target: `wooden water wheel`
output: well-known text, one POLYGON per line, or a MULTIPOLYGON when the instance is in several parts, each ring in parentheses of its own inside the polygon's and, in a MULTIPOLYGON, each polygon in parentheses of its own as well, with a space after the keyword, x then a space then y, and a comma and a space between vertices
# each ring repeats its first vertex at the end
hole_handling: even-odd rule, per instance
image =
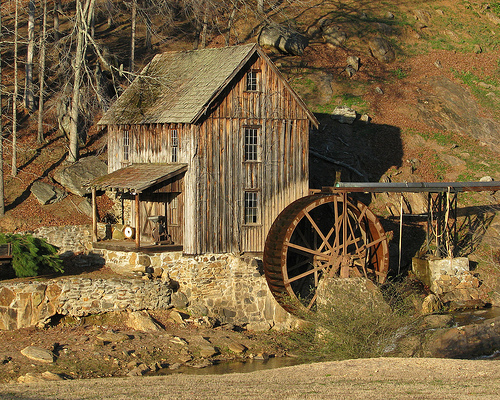
POLYGON ((265 274, 270 290, 283 308, 293 313, 300 308, 308 310, 313 309, 317 296, 317 287, 324 277, 365 277, 382 284, 386 278, 389 264, 388 243, 385 232, 376 216, 363 203, 351 201, 345 193, 339 194, 317 194, 298 199, 283 210, 274 222, 268 234, 265 245, 263 261, 265 274))

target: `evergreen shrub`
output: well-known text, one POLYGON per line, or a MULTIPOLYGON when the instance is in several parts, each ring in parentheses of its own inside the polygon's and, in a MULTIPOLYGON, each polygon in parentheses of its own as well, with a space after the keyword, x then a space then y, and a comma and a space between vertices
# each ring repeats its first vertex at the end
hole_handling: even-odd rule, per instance
POLYGON ((36 276, 42 273, 52 272, 53 271, 63 273, 63 261, 59 256, 55 247, 44 240, 28 234, 24 235, 18 234, 4 234, 0 233, 0 244, 11 243, 12 249, 12 266, 17 277, 31 277, 36 276))

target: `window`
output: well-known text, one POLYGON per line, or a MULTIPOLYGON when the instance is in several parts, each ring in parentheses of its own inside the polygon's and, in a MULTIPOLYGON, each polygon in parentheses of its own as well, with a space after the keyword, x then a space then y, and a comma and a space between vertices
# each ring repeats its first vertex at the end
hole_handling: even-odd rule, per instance
POLYGON ((128 130, 124 130, 123 133, 123 161, 129 161, 130 149, 130 141, 129 132, 128 130))
POLYGON ((246 90, 249 91, 257 91, 258 89, 258 71, 254 70, 247 72, 246 79, 246 90))
POLYGON ((170 215, 171 219, 170 223, 173 225, 177 225, 179 224, 178 205, 178 199, 177 197, 173 197, 170 202, 170 215))
POLYGON ((258 192, 252 191, 246 191, 244 194, 244 220, 245 224, 258 224, 258 192))
POLYGON ((171 130, 171 156, 172 154, 171 161, 173 162, 177 162, 178 160, 178 134, 177 130, 171 130))
POLYGON ((246 127, 244 130, 244 161, 258 161, 258 133, 259 129, 257 128, 246 127))

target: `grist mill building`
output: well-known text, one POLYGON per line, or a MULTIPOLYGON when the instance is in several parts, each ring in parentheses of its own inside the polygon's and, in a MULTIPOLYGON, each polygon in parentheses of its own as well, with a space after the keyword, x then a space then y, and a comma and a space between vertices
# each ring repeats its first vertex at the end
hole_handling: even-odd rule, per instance
POLYGON ((96 190, 115 190, 131 200, 131 225, 141 235, 136 237, 136 244, 151 241, 157 221, 162 221, 163 239, 168 238, 169 243, 181 246, 184 254, 240 252, 262 252, 267 233, 278 214, 291 202, 308 194, 308 138, 311 125, 317 126, 317 120, 257 44, 167 53, 156 55, 98 122, 108 129, 108 174, 92 182, 94 197, 96 190))

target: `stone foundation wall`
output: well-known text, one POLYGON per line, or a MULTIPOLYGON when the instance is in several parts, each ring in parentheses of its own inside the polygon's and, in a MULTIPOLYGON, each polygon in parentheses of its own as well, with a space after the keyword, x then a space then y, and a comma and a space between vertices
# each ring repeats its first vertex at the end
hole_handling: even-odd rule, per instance
MULTIPOLYGON (((92 250, 92 225, 72 225, 70 226, 65 226, 43 227, 38 228, 33 231, 25 232, 19 232, 22 234, 31 234, 36 237, 45 239, 49 243, 59 248, 59 254, 70 253, 86 253, 92 250)), ((106 225, 98 222, 98 237, 105 237, 106 233, 106 225)))
POLYGON ((224 322, 246 325, 248 329, 257 330, 263 330, 273 327, 281 329, 290 327, 297 323, 296 319, 280 307, 269 290, 259 259, 250 257, 246 258, 231 254, 212 254, 193 257, 184 257, 181 252, 148 254, 140 253, 109 251, 105 250, 100 252, 107 265, 117 272, 123 274, 148 274, 152 277, 162 277, 171 280, 171 285, 177 290, 173 297, 187 300, 187 307, 194 314, 213 316, 224 322))
POLYGON ((122 310, 167 309, 170 305, 172 290, 168 284, 159 279, 151 281, 147 281, 140 279, 100 279, 78 278, 67 278, 40 282, 0 283, 0 329, 8 330, 37 325, 44 322, 57 314, 75 316, 82 316, 122 310))

